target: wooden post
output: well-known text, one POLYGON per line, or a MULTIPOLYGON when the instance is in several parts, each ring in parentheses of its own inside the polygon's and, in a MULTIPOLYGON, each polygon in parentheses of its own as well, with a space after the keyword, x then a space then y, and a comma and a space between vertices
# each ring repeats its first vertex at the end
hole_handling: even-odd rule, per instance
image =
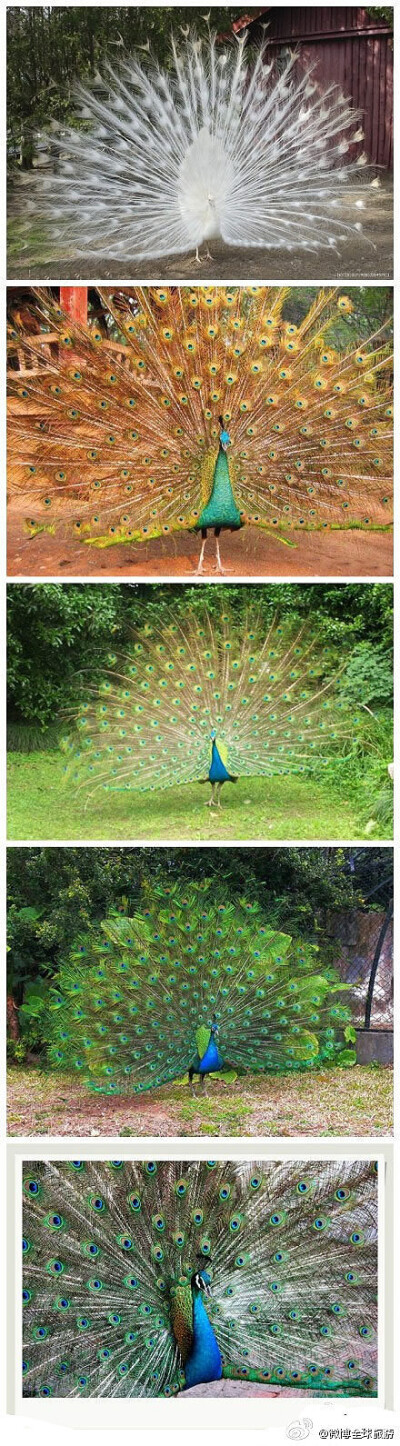
POLYGON ((88 307, 88 288, 85 286, 66 286, 60 285, 60 305, 64 311, 68 313, 72 319, 82 325, 86 325, 87 321, 88 307))

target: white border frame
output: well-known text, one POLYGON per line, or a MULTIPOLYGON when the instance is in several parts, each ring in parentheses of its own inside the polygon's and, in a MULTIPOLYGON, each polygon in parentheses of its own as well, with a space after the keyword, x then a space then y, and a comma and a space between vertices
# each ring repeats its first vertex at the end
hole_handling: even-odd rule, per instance
MULTIPOLYGON (((398 1219, 398 1205, 400 1198, 400 1161, 398 1132, 393 1143, 385 1139, 375 1146, 374 1140, 362 1141, 349 1137, 318 1141, 319 1159, 328 1154, 342 1158, 351 1154, 353 1158, 382 1157, 385 1161, 385 1201, 379 1203, 379 1282, 383 1267, 385 1276, 385 1304, 386 1348, 381 1333, 379 1337, 379 1359, 385 1351, 384 1382, 380 1366, 378 1401, 352 1403, 335 1400, 320 1401, 305 1397, 259 1400, 227 1398, 207 1401, 203 1398, 198 1416, 192 1400, 185 1402, 183 1397, 169 1401, 159 1400, 142 1402, 136 1398, 134 1413, 129 1402, 99 1400, 46 1402, 46 1415, 44 1419, 43 1401, 12 1401, 14 1385, 13 1373, 14 1271, 17 1263, 11 1245, 15 1229, 16 1178, 20 1169, 19 1160, 23 1158, 53 1158, 75 1152, 74 1142, 53 1139, 44 1146, 44 1136, 23 1141, 10 1137, 3 1155, 4 1166, 8 1155, 9 1231, 3 1233, 3 1261, 9 1265, 8 1289, 4 1294, 5 1336, 8 1328, 10 1347, 9 1375, 11 1391, 9 1409, 17 1413, 14 1420, 8 1419, 5 1425, 7 1441, 19 1444, 26 1436, 27 1426, 34 1442, 53 1441, 55 1424, 77 1429, 81 1426, 84 1430, 103 1429, 108 1432, 108 1439, 118 1442, 117 1429, 129 1429, 137 1443, 149 1430, 153 1430, 155 1446, 159 1444, 160 1433, 185 1429, 189 1440, 200 1431, 211 1430, 211 1440, 222 1437, 229 1446, 232 1430, 242 1432, 244 1442, 249 1441, 249 1432, 255 1429, 270 1433, 269 1439, 275 1443, 291 1435, 289 1425, 311 1417, 314 1424, 310 1439, 317 1442, 320 1428, 327 1435, 329 1429, 361 1431, 368 1428, 394 1430, 395 1439, 400 1433, 393 1414, 393 1394, 396 1386, 399 1401, 398 1372, 396 1377, 390 1359, 393 1343, 394 1303, 396 1308, 397 1343, 400 1339, 400 1293, 399 1284, 400 1242, 398 1228, 396 1238, 394 1226, 395 1221, 392 1191, 394 1174, 398 1219), (81 1413, 79 1423, 74 1408, 78 1406, 81 1413), (126 1409, 126 1417, 122 1420, 121 1405, 126 1409), (385 1216, 384 1238, 382 1232, 383 1212, 385 1216), (74 1420, 67 1409, 70 1405, 73 1409, 74 1420), (379 1406, 382 1390, 384 1397, 379 1406)), ((301 1139, 299 1148, 293 1156, 293 1141, 276 1139, 266 1145, 257 1137, 248 1149, 240 1140, 212 1141, 212 1154, 219 1158, 221 1150, 226 1157, 242 1156, 271 1158, 290 1153, 292 1158, 315 1158, 315 1140, 309 1145, 307 1140, 301 1139)), ((143 848, 150 843, 159 847, 250 847, 303 846, 299 840, 277 840, 262 842, 258 840, 204 840, 198 843, 187 839, 173 841, 172 845, 162 841, 141 838, 103 841, 113 847, 127 846, 143 848)), ((161 1145, 171 1158, 176 1154, 194 1158, 204 1153, 204 1140, 196 1142, 191 1138, 181 1141, 130 1141, 130 1157, 141 1158, 158 1156, 161 1145)), ((367 278, 364 284, 394 285, 395 343, 397 338, 400 313, 399 221, 395 210, 394 262, 392 274, 385 279, 367 278)), ((3 707, 0 723, 3 745, 1 764, 3 785, 0 809, 2 844, 0 862, 4 872, 4 860, 6 836, 5 809, 5 711, 3 707)), ((313 581, 348 584, 368 582, 368 577, 291 577, 290 582, 307 584, 313 581)), ((78 840, 41 840, 11 840, 9 847, 28 847, 35 843, 39 846, 76 847, 78 840)), ((0 611, 0 645, 5 659, 5 627, 4 606, 6 567, 4 560, 0 575, 3 605, 0 611)), ((394 575, 397 579, 395 594, 395 629, 400 620, 400 612, 397 599, 399 585, 398 580, 399 545, 395 526, 394 535, 394 575)), ((4 98, 5 92, 5 24, 8 5, 4 2, 4 23, 1 27, 2 51, 0 63, 0 81, 4 98)), ((0 363, 4 380, 2 409, 3 427, 0 437, 1 460, 5 463, 5 363, 3 355, 0 363)), ((156 577, 135 577, 132 581, 190 583, 195 581, 189 574, 186 578, 156 577)), ((397 117, 399 113, 397 89, 395 85, 394 101, 395 115, 395 184, 397 175, 399 142, 397 117)), ((100 1152, 90 1141, 79 1139, 76 1152, 84 1156, 90 1152, 100 1158, 100 1152)), ((328 843, 339 848, 350 840, 303 840, 304 847, 318 847, 328 843)), ((399 47, 399 0, 394 1, 394 35, 395 57, 399 47)), ((397 426, 395 433, 395 475, 400 477, 400 430, 397 426)), ((0 157, 0 179, 4 216, 5 178, 4 149, 0 157)), ((396 881, 400 838, 396 812, 394 858, 396 881)), ((342 288, 363 284, 363 280, 340 278, 342 288)), ((395 397, 400 398, 397 357, 395 351, 395 397)), ((31 582, 59 582, 60 578, 32 577, 31 582)), ((93 577, 68 577, 64 581, 93 582, 93 577)), ((371 846, 392 846, 389 840, 372 840, 371 846)), ((263 580, 231 577, 233 581, 253 582, 255 586, 263 580)), ((5 556, 6 526, 4 525, 1 546, 3 560, 5 556)), ((102 841, 82 841, 86 847, 98 847, 102 841)), ((390 583, 394 578, 374 577, 373 582, 390 583)), ((122 577, 109 575, 104 581, 119 583, 122 577)), ((212 278, 201 276, 198 284, 212 283, 212 278)), ((332 281, 318 278, 316 285, 331 285, 332 281)), ((6 266, 4 259, 0 284, 4 285, 6 266)), ((127 1155, 119 1140, 117 1149, 123 1158, 127 1155)), ((398 676, 398 652, 396 648, 395 682, 398 676)), ((27 0, 27 7, 35 8, 37 0, 27 0)), ((87 9, 96 5, 96 0, 86 0, 87 9)), ((399 1079, 397 1061, 395 1056, 395 1081, 399 1079)), ((187 9, 196 8, 192 0, 187 0, 187 9)), ((382 1310, 382 1291, 379 1283, 380 1306, 379 1315, 382 1310)), ((109 7, 114 8, 117 0, 108 0, 109 7)), ((1 109, 5 124, 5 98, 1 109)), ((5 1125, 3 1127, 1 1144, 5 1143, 5 1125)), ((396 1001, 397 1030, 400 1016, 396 1001)), ((67 0, 56 0, 62 8, 67 0)), ((298 284, 313 285, 311 279, 298 284)), ((142 0, 142 6, 148 7, 149 0, 142 0)), ((1 313, 5 315, 5 296, 1 313)), ((20 284, 25 286, 27 278, 22 278, 20 284)), ((396 740, 395 754, 400 757, 396 740)), ((288 0, 283 0, 283 8, 287 8, 288 0)), ((96 278, 89 278, 91 284, 96 284, 96 278)), ((15 577, 10 580, 10 585, 19 580, 15 577)), ((379 1332, 385 1328, 380 1320, 379 1332)), ((211 1153, 209 1141, 206 1156, 211 1153)), ((29 582, 22 574, 20 581, 29 582)), ((2 517, 5 524, 5 503, 2 517)), ((359 840, 366 847, 369 841, 359 840)), ((282 580, 267 578, 268 582, 282 580)), ((205 577, 205 581, 219 580, 205 577)), ((17 287, 18 279, 11 283, 17 287)), ((3 1017, 5 1021, 5 1009, 3 1004, 3 1017)), ((17 1350, 19 1363, 19 1339, 17 1350)), ((382 1170, 380 1188, 382 1193, 382 1170)), ((286 284, 279 278, 279 284, 286 284)), ((2 1102, 4 1111, 4 1091, 2 1102)))
MULTIPOLYGON (((255 1429, 265 1428, 266 1400, 275 1425, 290 1423, 298 1413, 321 1417, 322 1425, 333 1409, 346 1421, 350 1413, 358 1418, 379 1412, 379 1421, 390 1391, 390 1365, 386 1357, 386 1337, 390 1335, 390 1312, 387 1320, 389 1252, 387 1248, 388 1214, 392 1224, 392 1214, 390 1210, 391 1184, 387 1181, 391 1163, 387 1150, 372 1150, 369 1141, 363 1150, 320 1148, 284 1149, 272 1141, 269 1149, 250 1146, 218 1140, 213 1142, 213 1158, 220 1160, 236 1159, 273 1161, 282 1158, 295 1161, 320 1161, 326 1159, 378 1160, 378 1391, 377 1398, 313 1398, 294 1391, 291 1397, 243 1397, 201 1398, 202 1429, 228 1427, 255 1429)), ((22 1341, 22 1261, 19 1246, 22 1233, 22 1166, 29 1161, 67 1159, 73 1156, 69 1140, 61 1149, 54 1144, 45 1151, 19 1145, 13 1149, 13 1179, 9 1157, 9 1219, 8 1238, 11 1282, 15 1305, 12 1327, 13 1348, 9 1374, 9 1409, 21 1416, 71 1427, 132 1428, 134 1418, 135 1429, 169 1428, 186 1430, 193 1425, 193 1398, 185 1400, 184 1393, 170 1401, 163 1398, 76 1398, 24 1399, 22 1395, 21 1357, 22 1341)), ((165 1159, 206 1159, 211 1156, 203 1141, 201 1150, 188 1152, 185 1140, 171 1141, 165 1151, 165 1140, 154 1143, 146 1141, 140 1151, 118 1144, 119 1157, 126 1160, 165 1159)), ((79 1154, 82 1159, 107 1160, 111 1152, 80 1143, 79 1154)))

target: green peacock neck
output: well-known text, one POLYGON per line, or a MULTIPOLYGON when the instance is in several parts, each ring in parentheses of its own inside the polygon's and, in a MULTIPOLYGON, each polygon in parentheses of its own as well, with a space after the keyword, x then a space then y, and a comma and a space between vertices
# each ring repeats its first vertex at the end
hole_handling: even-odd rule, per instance
POLYGON ((230 478, 228 458, 224 449, 220 446, 214 469, 212 489, 209 499, 202 511, 197 524, 198 529, 210 527, 224 527, 237 529, 242 526, 240 513, 236 504, 230 478))

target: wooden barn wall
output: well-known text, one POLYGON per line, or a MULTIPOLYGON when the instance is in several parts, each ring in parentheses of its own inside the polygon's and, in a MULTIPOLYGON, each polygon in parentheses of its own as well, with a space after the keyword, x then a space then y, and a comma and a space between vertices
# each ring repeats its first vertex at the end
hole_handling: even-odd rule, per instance
POLYGON ((334 83, 338 84, 354 107, 362 111, 365 136, 365 150, 369 161, 390 170, 392 163, 393 53, 393 40, 384 22, 380 22, 370 15, 367 10, 356 7, 289 7, 285 9, 271 8, 265 16, 269 27, 264 33, 270 57, 273 49, 279 50, 299 46, 299 64, 303 70, 314 65, 314 76, 322 91, 334 83))

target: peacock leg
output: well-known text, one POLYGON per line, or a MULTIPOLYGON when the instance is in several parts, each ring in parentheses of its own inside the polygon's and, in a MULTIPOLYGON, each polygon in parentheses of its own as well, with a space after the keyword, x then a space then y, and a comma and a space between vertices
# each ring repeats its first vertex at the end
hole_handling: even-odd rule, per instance
POLYGON ((218 785, 214 783, 211 783, 211 797, 207 801, 205 805, 209 807, 216 806, 215 792, 218 785))
POLYGON ((221 561, 219 542, 219 538, 216 533, 216 551, 217 569, 219 573, 223 574, 227 571, 223 567, 221 561))
POLYGON ((206 541, 206 536, 207 535, 203 536, 198 565, 197 570, 197 574, 200 574, 203 570, 203 563, 206 541))
POLYGON ((222 784, 223 783, 219 782, 216 785, 216 805, 220 808, 222 807, 221 800, 221 794, 222 784))
POLYGON ((202 1073, 200 1077, 201 1081, 202 1093, 203 1096, 207 1096, 206 1081, 206 1075, 202 1073))

